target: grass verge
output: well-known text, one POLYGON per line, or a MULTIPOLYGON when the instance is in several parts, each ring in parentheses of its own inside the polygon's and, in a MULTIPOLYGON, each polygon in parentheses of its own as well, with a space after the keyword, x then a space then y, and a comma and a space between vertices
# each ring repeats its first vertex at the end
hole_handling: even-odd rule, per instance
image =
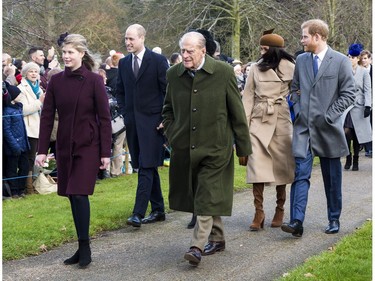
MULTIPOLYGON (((8 200, 3 201, 2 211, 3 223, 2 227, 3 231, 3 260, 11 260, 23 258, 32 255, 37 255, 52 248, 76 239, 76 235, 71 213, 70 205, 68 199, 54 194, 46 195, 30 195, 25 198, 8 200)), ((91 213, 90 236, 95 237, 99 232, 118 229, 126 225, 126 220, 131 214, 135 199, 137 180, 137 174, 133 174, 116 178, 112 178, 100 181, 96 184, 94 196, 90 196, 91 213)), ((234 187, 235 191, 243 190, 250 186, 245 184, 246 168, 238 165, 238 160, 236 157, 235 162, 235 176, 234 187)), ((165 203, 167 212, 169 211, 168 196, 168 191, 169 187, 168 180, 168 168, 162 166, 159 170, 165 203)))
POLYGON ((329 250, 307 259, 304 264, 296 268, 292 271, 284 274, 284 276, 277 281, 290 281, 309 280, 313 281, 317 280, 322 281, 326 280, 329 281, 333 280, 348 281, 372 280, 372 222, 368 221, 360 228, 352 234, 345 237, 341 240, 329 250))

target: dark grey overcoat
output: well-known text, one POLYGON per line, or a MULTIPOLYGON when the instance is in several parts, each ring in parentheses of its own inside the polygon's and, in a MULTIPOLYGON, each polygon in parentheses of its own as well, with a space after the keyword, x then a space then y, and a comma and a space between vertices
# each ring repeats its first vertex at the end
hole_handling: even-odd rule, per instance
POLYGON ((312 62, 313 63, 312 53, 308 52, 302 54, 297 57, 293 80, 291 88, 292 98, 296 115, 294 126, 292 147, 294 156, 297 157, 305 158, 310 145, 312 154, 320 157, 335 158, 345 156, 349 154, 343 128, 342 114, 349 106, 353 104, 355 96, 355 86, 351 64, 348 58, 342 54, 328 47, 327 51, 322 62, 316 77, 314 78, 312 62))
POLYGON ((237 85, 233 69, 230 65, 217 61, 206 55, 204 65, 195 75, 194 79, 190 77, 183 65, 179 64, 169 69, 167 73, 167 93, 162 112, 165 132, 172 149, 171 155, 169 205, 171 209, 188 212, 193 212, 198 215, 218 216, 222 215, 226 216, 231 215, 233 196, 234 165, 233 144, 235 144, 237 156, 245 156, 251 154, 251 147, 246 118, 237 85))

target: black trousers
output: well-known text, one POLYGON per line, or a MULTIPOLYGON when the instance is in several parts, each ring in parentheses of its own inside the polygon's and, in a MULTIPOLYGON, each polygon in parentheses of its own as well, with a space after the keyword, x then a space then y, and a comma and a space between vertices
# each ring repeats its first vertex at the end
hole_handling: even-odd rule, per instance
POLYGON ((19 195, 23 193, 25 188, 26 182, 26 178, 28 175, 29 169, 28 152, 23 152, 19 155, 7 155, 4 160, 5 160, 4 165, 5 165, 4 170, 4 178, 11 178, 7 181, 11 189, 12 195, 19 195))
POLYGON ((144 217, 148 207, 148 203, 150 200, 152 212, 157 211, 164 212, 164 202, 161 189, 160 180, 157 167, 153 168, 144 168, 140 167, 138 173, 138 183, 136 197, 135 205, 133 211, 133 213, 144 217))

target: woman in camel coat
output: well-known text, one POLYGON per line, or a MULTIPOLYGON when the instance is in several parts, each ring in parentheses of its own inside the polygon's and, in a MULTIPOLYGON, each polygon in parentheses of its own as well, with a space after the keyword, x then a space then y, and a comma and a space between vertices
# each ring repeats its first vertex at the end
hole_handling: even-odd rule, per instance
POLYGON ((283 221, 284 207, 286 197, 285 186, 293 181, 294 173, 294 159, 292 155, 292 125, 289 108, 286 98, 289 92, 289 86, 293 77, 294 67, 294 60, 292 56, 285 52, 283 48, 284 42, 283 38, 276 34, 266 34, 261 37, 260 41, 262 58, 256 63, 251 66, 244 91, 243 102, 249 126, 250 137, 253 149, 253 154, 249 156, 247 166, 247 183, 253 183, 254 203, 256 210, 253 222, 249 229, 255 231, 263 228, 265 216, 263 210, 263 191, 265 185, 276 185, 277 205, 275 214, 271 224, 272 227, 280 227, 283 221))

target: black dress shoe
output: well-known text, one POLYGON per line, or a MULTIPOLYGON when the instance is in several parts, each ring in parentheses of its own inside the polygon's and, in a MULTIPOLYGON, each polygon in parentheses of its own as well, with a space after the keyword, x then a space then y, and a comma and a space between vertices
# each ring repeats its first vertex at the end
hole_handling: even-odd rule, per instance
POLYGON ((142 218, 142 223, 146 224, 149 223, 154 223, 158 221, 165 221, 165 214, 164 212, 154 211, 155 212, 151 212, 149 216, 148 216, 143 219, 142 218))
POLYGON ((192 218, 188 225, 187 226, 188 229, 190 229, 194 228, 196 223, 197 217, 197 216, 193 214, 192 217, 192 218))
POLYGON ((293 236, 298 237, 302 237, 303 231, 303 229, 302 222, 298 220, 295 220, 288 224, 284 223, 281 227, 281 228, 284 232, 291 233, 293 236))
POLYGON ((328 234, 334 234, 339 232, 340 225, 339 220, 333 220, 329 222, 329 224, 325 230, 325 233, 328 234))
POLYGON ((184 259, 188 260, 190 265, 194 266, 198 266, 201 260, 201 256, 202 254, 201 250, 195 247, 191 247, 188 252, 185 253, 184 258, 184 259))
POLYGON ((142 223, 142 221, 141 216, 137 215, 138 214, 133 214, 132 216, 127 219, 127 223, 128 225, 132 225, 134 227, 140 227, 142 223))
POLYGON ((209 241, 206 245, 202 254, 202 256, 211 255, 216 253, 217 252, 224 251, 225 249, 225 241, 209 241))

